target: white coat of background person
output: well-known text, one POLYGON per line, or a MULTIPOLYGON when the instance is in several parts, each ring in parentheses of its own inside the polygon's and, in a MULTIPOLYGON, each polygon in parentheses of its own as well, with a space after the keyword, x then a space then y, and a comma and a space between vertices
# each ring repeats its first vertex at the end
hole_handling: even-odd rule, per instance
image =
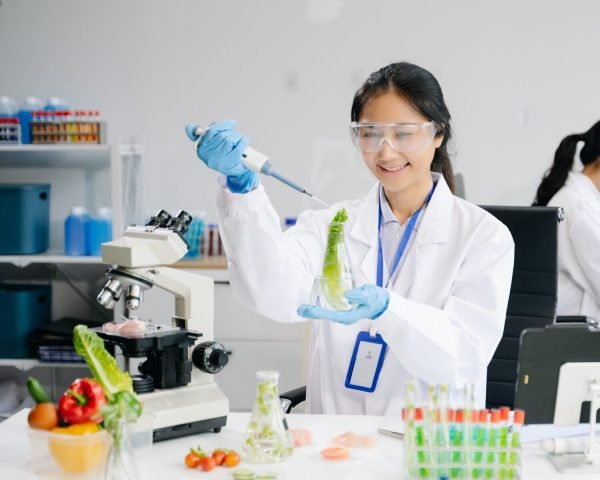
MULTIPOLYGON (((502 336, 512 275, 514 246, 509 230, 489 213, 453 195, 453 173, 446 147, 451 135, 450 118, 439 83, 429 71, 405 62, 389 65, 372 74, 355 95, 351 114, 354 143, 361 149, 365 163, 378 181, 366 198, 338 203, 328 209, 306 211, 299 216, 295 226, 282 232, 280 220, 256 174, 245 168, 239 160, 248 140, 235 131, 233 120, 211 125, 198 145, 198 156, 210 167, 222 173, 217 199, 220 230, 228 259, 230 284, 238 299, 258 312, 280 322, 295 322, 313 318, 306 410, 311 413, 399 415, 404 402, 406 381, 416 380, 422 389, 428 385, 449 384, 451 396, 461 399, 464 383, 474 383, 476 406, 484 406, 486 369, 502 336), (349 218, 345 225, 347 252, 357 287, 346 294, 355 306, 350 312, 329 311, 307 304, 315 277, 320 275, 329 225, 336 212, 345 207, 349 218), (351 358, 359 332, 378 332, 388 347, 374 392, 368 393, 344 386, 351 358), (394 254, 413 217, 417 220, 397 272, 386 287, 394 254), (395 220, 387 223, 378 232, 380 205, 395 220), (380 257, 385 265, 383 286, 375 286, 380 257), (379 238, 388 248, 380 255, 379 238)), ((189 138, 196 141, 195 124, 185 127, 189 138)))
POLYGON ((538 188, 534 205, 564 207, 565 220, 558 225, 558 294, 557 315, 585 316, 595 322, 600 322, 600 120, 585 133, 569 135, 563 139, 556 150, 553 165, 546 173, 538 188), (573 170, 576 149, 579 142, 584 142, 579 156, 584 168, 579 173, 573 170))

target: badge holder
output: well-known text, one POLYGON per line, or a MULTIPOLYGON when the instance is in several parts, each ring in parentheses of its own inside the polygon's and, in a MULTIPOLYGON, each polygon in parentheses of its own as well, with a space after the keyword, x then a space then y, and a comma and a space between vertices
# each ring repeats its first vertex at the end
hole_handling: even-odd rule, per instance
POLYGON ((387 349, 387 345, 379 333, 373 336, 368 332, 360 332, 357 337, 347 374, 344 387, 370 393, 375 391, 378 379, 383 363, 387 349))

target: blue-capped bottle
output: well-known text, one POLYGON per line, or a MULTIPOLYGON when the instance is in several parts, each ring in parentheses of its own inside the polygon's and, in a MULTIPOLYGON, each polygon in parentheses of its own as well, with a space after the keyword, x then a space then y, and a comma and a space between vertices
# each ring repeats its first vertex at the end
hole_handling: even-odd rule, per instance
POLYGON ((88 255, 87 242, 86 238, 87 230, 87 225, 89 221, 89 216, 85 208, 81 206, 77 206, 72 208, 68 217, 66 218, 64 228, 65 255, 79 256, 88 255))
POLYGON ((88 255, 95 256, 100 256, 102 243, 110 241, 112 238, 112 210, 108 207, 101 207, 95 216, 90 217, 87 224, 86 237, 87 244, 86 249, 88 255))
POLYGON ((26 144, 32 143, 31 128, 31 123, 33 119, 33 112, 42 110, 44 105, 42 100, 36 97, 27 97, 19 109, 18 116, 21 129, 21 143, 26 144))

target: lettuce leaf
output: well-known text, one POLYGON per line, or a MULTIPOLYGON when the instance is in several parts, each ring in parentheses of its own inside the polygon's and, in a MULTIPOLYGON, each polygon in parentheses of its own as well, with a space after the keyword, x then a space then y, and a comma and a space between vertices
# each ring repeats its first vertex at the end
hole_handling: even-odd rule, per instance
POLYGON ((131 377, 126 373, 120 370, 114 357, 105 349, 103 340, 94 332, 89 330, 87 326, 83 325, 78 325, 74 328, 73 335, 73 343, 77 353, 84 358, 95 380, 100 383, 109 399, 119 392, 124 391, 133 393, 132 382, 131 377))
POLYGON ((347 285, 348 279, 343 276, 349 272, 345 272, 345 263, 346 259, 342 256, 346 250, 340 251, 339 245, 344 243, 344 232, 343 225, 348 218, 346 210, 342 209, 336 213, 329 226, 328 236, 323 265, 321 289, 328 303, 336 310, 345 310, 349 307, 344 296, 345 291, 351 286, 347 285))

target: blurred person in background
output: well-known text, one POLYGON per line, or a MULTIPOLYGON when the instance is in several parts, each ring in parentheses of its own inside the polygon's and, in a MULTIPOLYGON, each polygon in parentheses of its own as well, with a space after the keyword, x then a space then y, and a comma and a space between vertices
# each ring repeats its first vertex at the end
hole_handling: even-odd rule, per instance
POLYGON ((555 153, 553 165, 545 174, 537 190, 534 206, 555 206, 564 208, 566 218, 559 224, 558 241, 558 303, 557 314, 563 316, 584 316, 595 322, 600 321, 600 120, 586 132, 568 135, 561 141, 555 153), (584 168, 580 171, 573 170, 576 151, 579 142, 583 143, 579 156, 584 168))

